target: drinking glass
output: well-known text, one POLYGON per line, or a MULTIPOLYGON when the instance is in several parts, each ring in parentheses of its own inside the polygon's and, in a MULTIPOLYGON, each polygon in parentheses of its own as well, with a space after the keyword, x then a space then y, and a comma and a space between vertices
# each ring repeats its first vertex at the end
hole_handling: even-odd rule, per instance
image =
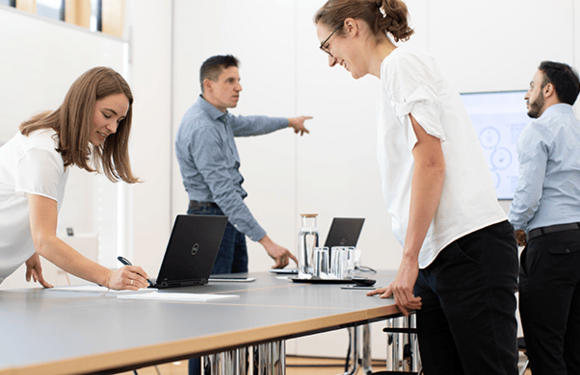
POLYGON ((329 268, 329 251, 328 247, 315 247, 313 255, 314 258, 313 265, 314 266, 313 275, 324 279, 328 278, 329 268))

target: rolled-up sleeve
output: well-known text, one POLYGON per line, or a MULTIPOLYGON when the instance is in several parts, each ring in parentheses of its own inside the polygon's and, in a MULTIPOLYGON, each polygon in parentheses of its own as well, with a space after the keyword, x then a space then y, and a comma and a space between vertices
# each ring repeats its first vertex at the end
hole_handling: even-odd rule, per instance
POLYGON ((518 141, 519 181, 508 215, 508 219, 512 225, 517 230, 526 230, 534 228, 527 228, 528 224, 538 209, 541 197, 549 152, 550 136, 549 132, 544 132, 533 123, 526 126, 523 130, 518 141))
POLYGON ((216 128, 211 126, 204 126, 193 133, 189 151, 199 172, 208 186, 215 202, 238 230, 246 235, 253 241, 259 241, 266 235, 266 231, 258 224, 236 189, 236 184, 230 172, 235 166, 230 164, 235 162, 233 157, 228 158, 221 150, 230 151, 216 128))
POLYGON ((417 141, 409 116, 412 115, 422 128, 429 134, 445 142, 445 136, 441 122, 442 110, 441 100, 436 90, 436 83, 433 73, 419 61, 405 56, 394 61, 390 64, 386 74, 388 74, 386 92, 390 94, 390 103, 399 122, 404 128, 404 132, 408 148, 412 150, 417 141))

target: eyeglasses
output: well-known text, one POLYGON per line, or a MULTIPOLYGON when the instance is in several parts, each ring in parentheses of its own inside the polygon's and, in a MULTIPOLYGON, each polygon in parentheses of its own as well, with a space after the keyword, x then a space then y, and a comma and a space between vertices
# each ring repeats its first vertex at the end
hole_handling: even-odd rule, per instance
POLYGON ((343 24, 341 23, 338 27, 334 29, 330 35, 323 41, 319 47, 322 51, 326 53, 331 57, 333 57, 331 53, 326 47, 326 45, 329 39, 341 28, 342 28, 343 24))

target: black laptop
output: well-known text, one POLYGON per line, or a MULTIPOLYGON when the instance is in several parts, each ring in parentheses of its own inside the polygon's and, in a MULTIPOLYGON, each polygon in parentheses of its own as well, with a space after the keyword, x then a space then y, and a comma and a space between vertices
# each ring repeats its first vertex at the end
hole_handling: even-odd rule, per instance
POLYGON ((163 289, 207 284, 211 271, 217 255, 228 220, 227 216, 219 215, 177 215, 157 279, 152 279, 153 288, 163 289))
POLYGON ((324 246, 330 249, 335 246, 350 247, 356 247, 365 219, 363 218, 334 218, 328 233, 325 244, 324 246))

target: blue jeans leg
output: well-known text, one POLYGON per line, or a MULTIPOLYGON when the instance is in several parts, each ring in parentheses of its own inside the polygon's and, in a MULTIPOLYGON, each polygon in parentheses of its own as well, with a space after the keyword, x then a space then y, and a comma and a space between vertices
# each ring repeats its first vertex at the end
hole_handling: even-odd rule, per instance
POLYGON ((233 273, 248 272, 248 262, 247 247, 245 235, 237 230, 232 224, 228 222, 224 234, 217 257, 212 270, 211 274, 228 274, 233 273))
POLYGON ((201 360, 198 356, 197 358, 192 358, 189 360, 188 367, 188 374, 191 375, 201 375, 201 360))
POLYGON ((415 288, 415 295, 422 297, 422 307, 417 313, 418 336, 423 367, 426 374, 433 375, 465 374, 470 375, 517 375, 517 323, 515 317, 516 303, 515 294, 518 265, 516 243, 512 226, 506 221, 482 229, 458 239, 442 250, 432 264, 420 272, 415 288))

